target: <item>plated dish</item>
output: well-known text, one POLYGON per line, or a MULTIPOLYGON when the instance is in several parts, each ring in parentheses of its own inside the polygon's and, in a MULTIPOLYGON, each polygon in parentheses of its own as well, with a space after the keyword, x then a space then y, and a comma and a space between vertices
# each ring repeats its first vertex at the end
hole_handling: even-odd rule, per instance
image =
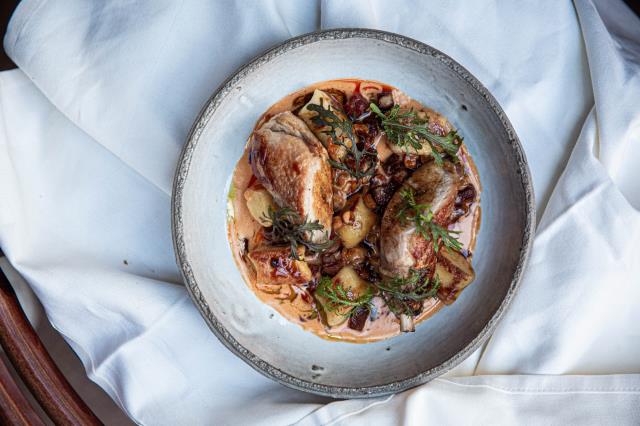
POLYGON ((441 114, 416 101, 400 90, 382 82, 357 79, 338 79, 313 84, 284 97, 262 114, 249 138, 244 154, 235 168, 230 190, 228 232, 233 254, 246 282, 261 300, 276 309, 282 316, 319 336, 333 340, 367 343, 414 331, 416 325, 437 312, 443 305, 452 304, 475 276, 471 261, 480 223, 480 178, 460 132, 441 114))
MULTIPOLYGON (((371 397, 398 392, 428 381, 459 364, 490 335, 516 292, 530 248, 534 226, 533 191, 525 157, 513 127, 491 93, 461 65, 440 51, 400 35, 365 29, 340 29, 308 34, 288 40, 240 68, 213 94, 194 123, 179 160, 172 197, 172 230, 177 261, 190 297, 212 331, 229 350, 265 376, 296 389, 339 398, 371 397), (271 180, 273 195, 248 164, 247 138, 251 135, 277 131, 275 115, 262 116, 275 106, 289 111, 301 132, 291 131, 293 139, 319 140, 328 164, 310 155, 309 160, 332 179, 322 179, 324 209, 294 207, 298 217, 323 226, 302 229, 313 232, 314 239, 296 239, 295 254, 308 265, 310 275, 331 278, 324 280, 329 292, 338 275, 347 300, 370 309, 361 331, 350 327, 347 321, 363 317, 338 301, 334 311, 337 324, 330 326, 321 309, 309 311, 305 322, 294 316, 296 287, 274 286, 271 293, 255 290, 251 273, 257 266, 270 264, 248 256, 259 244, 249 245, 254 230, 262 230, 266 247, 284 247, 282 261, 291 261, 290 229, 261 226, 262 213, 251 216, 244 193, 233 188, 248 190, 254 211, 264 211, 256 200, 273 198, 272 212, 288 207, 282 200, 296 200, 297 186, 276 187, 277 180, 271 180), (442 153, 443 167, 437 167, 430 155, 407 156, 405 151, 380 153, 385 144, 375 144, 377 164, 368 182, 353 184, 351 177, 334 184, 346 190, 334 191, 333 171, 343 158, 332 153, 299 114, 317 89, 340 89, 348 100, 356 90, 356 81, 337 82, 335 78, 357 76, 368 78, 373 88, 360 87, 361 96, 374 103, 387 120, 394 105, 402 103, 398 92, 392 106, 384 97, 396 87, 411 98, 416 110, 428 108, 457 148, 458 163, 451 161, 451 154, 442 153), (468 278, 450 287, 445 273, 439 272, 440 287, 434 291, 432 267, 414 261, 401 246, 393 243, 388 251, 381 246, 385 214, 392 219, 389 229, 412 229, 420 212, 420 226, 434 223, 458 239, 464 250, 449 250, 439 244, 436 259, 459 252, 473 270, 474 279, 460 292, 468 278), (474 192, 458 221, 443 221, 423 208, 427 205, 436 213, 435 199, 421 200, 423 185, 412 185, 416 205, 401 213, 411 193, 401 190, 416 180, 423 167, 430 168, 426 176, 454 175, 471 181, 474 192), (430 271, 417 279, 430 278, 427 286, 417 289, 418 303, 408 303, 415 332, 401 333, 400 316, 405 306, 400 302, 397 316, 381 298, 394 277, 413 269, 430 271), (247 245, 236 236, 229 245, 229 218, 235 201, 245 212, 247 245), (375 265, 374 243, 369 249, 375 227, 379 227, 377 279, 359 265, 358 252, 367 249, 362 264, 375 265), (347 293, 351 277, 365 281, 372 294, 354 302, 347 293), (399 264, 391 258, 383 265, 381 254, 397 253, 411 264, 399 264), (373 189, 390 197, 386 207, 378 205, 373 189), (336 230, 360 221, 363 227, 340 235, 336 230), (363 205, 375 214, 373 222, 361 214, 363 205), (236 165, 244 166, 246 181, 238 180, 236 165), (343 280, 339 273, 346 265, 354 269, 343 280), (379 312, 373 321, 369 301, 379 312), (455 289, 450 298, 439 289, 455 289), (368 344, 336 343, 337 339, 368 344), (396 175, 397 186, 386 192, 396 175), (337 242, 325 248, 326 237, 337 242), (283 295, 283 304, 274 300, 276 295, 283 295), (391 213, 395 195, 397 212, 391 213), (362 240, 362 229, 370 227, 362 240)), ((265 165, 262 170, 283 173, 296 169, 265 165)), ((340 104, 349 117, 345 102, 334 99, 341 94, 335 92, 326 100, 340 104)), ((364 131, 361 124, 352 112, 352 131, 364 131)), ((344 300, 340 287, 333 287, 333 295, 344 300)), ((386 132, 381 120, 375 127, 379 135, 386 132)), ((317 303, 318 286, 309 300, 317 303)), ((284 163, 288 151, 275 158, 284 163)), ((350 168, 354 160, 346 159, 345 167, 350 168)), ((292 218, 281 211, 277 218, 292 218)), ((463 186, 449 186, 459 193, 463 186)), ((361 138, 366 142, 369 125, 361 138)), ((299 167, 300 173, 314 169, 299 167)), ((312 181, 302 177, 296 183, 312 181)), ((394 231, 387 235, 405 235, 394 231)))

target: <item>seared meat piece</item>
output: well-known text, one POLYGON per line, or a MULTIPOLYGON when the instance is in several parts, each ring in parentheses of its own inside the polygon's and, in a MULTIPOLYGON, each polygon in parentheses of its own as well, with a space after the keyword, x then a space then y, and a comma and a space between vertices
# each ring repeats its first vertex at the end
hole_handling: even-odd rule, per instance
POLYGON ((454 302, 465 287, 469 285, 475 278, 475 273, 471 265, 470 259, 466 258, 461 253, 453 251, 449 251, 445 249, 439 252, 437 265, 435 271, 440 280, 440 286, 438 292, 438 297, 446 304, 450 304, 454 302))
POLYGON ((381 222, 380 249, 380 269, 384 275, 406 277, 410 270, 429 267, 433 267, 436 260, 432 241, 428 241, 416 232, 415 222, 409 220, 405 222, 399 220, 398 215, 404 204, 401 194, 402 189, 410 187, 414 190, 416 203, 429 206, 434 214, 433 221, 439 225, 446 227, 449 223, 454 203, 461 177, 453 166, 449 163, 445 163, 443 167, 437 165, 433 160, 419 167, 392 197, 387 207, 381 222))
MULTIPOLYGON (((262 291, 274 293, 281 292, 282 286, 291 285, 298 285, 303 284, 311 280, 312 274, 306 262, 302 260, 296 260, 290 257, 291 249, 289 246, 262 246, 256 248, 249 253, 248 256, 252 263, 256 272, 256 286, 262 291)), ((304 247, 299 247, 297 255, 304 260, 304 247)))
POLYGON ((314 231, 310 237, 310 241, 319 242, 325 240, 330 234, 333 213, 331 171, 326 151, 320 142, 301 119, 287 111, 274 116, 252 135, 250 159, 254 174, 271 195, 279 206, 292 208, 309 221, 318 221, 325 229, 314 231))

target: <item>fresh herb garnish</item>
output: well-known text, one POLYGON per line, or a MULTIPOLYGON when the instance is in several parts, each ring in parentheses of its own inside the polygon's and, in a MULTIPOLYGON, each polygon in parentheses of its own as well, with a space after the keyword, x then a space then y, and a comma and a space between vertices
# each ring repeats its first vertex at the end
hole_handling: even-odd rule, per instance
POLYGON ((370 102, 370 108, 379 118, 389 141, 397 146, 405 148, 407 151, 412 148, 417 152, 421 149, 424 142, 429 144, 435 161, 440 165, 444 162, 441 151, 447 154, 455 161, 458 150, 463 139, 456 131, 450 131, 447 135, 443 136, 432 133, 428 128, 428 120, 421 119, 417 116, 416 112, 412 110, 401 112, 399 105, 394 105, 388 112, 383 113, 376 104, 370 102))
POLYGON ((421 302, 429 298, 436 297, 441 282, 436 274, 431 281, 427 275, 428 270, 422 269, 416 270, 412 269, 406 278, 397 277, 373 284, 380 290, 381 296, 391 311, 398 316, 401 315, 414 316, 417 302, 421 302))
POLYGON ((297 252, 299 244, 305 247, 311 252, 323 252, 332 246, 336 242, 326 237, 325 241, 315 242, 310 241, 310 234, 315 231, 323 230, 325 228, 317 221, 309 222, 306 218, 302 219, 300 215, 295 211, 289 208, 282 208, 275 210, 269 208, 266 218, 272 224, 270 229, 265 232, 266 237, 274 243, 288 243, 291 248, 291 252, 290 257, 296 260, 300 260, 297 252))
POLYGON ((350 316, 355 313, 360 309, 364 308, 371 309, 371 303, 373 296, 371 289, 367 286, 367 291, 363 294, 357 297, 350 291, 344 288, 339 282, 334 284, 331 278, 327 276, 323 276, 320 280, 316 289, 317 294, 327 300, 322 306, 329 311, 345 317, 350 316))
POLYGON ((424 204, 418 204, 415 199, 415 193, 412 187, 406 187, 400 191, 400 196, 402 197, 403 203, 395 216, 404 223, 409 222, 414 222, 418 233, 425 239, 433 242, 434 251, 438 253, 440 241, 449 250, 461 251, 463 247, 457 238, 458 231, 451 231, 446 228, 439 225, 433 221, 433 213, 428 205, 424 204))
POLYGON ((348 119, 344 119, 335 114, 330 108, 325 108, 321 98, 320 105, 314 104, 307 107, 308 109, 317 113, 312 119, 314 124, 320 127, 329 127, 323 132, 331 137, 331 143, 344 147, 346 150, 346 157, 340 161, 329 159, 330 165, 337 169, 344 170, 357 179, 372 176, 375 172, 377 161, 377 153, 375 150, 365 147, 361 149, 358 146, 358 141, 353 132, 353 125, 348 119), (345 139, 349 140, 350 144, 345 143, 345 139), (352 164, 345 161, 350 159, 352 164))

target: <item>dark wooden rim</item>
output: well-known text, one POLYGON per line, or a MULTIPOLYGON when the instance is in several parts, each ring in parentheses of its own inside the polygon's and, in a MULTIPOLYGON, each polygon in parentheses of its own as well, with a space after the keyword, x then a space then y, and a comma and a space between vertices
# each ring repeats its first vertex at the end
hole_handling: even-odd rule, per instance
MULTIPOLYGON (((56 365, 32 327, 22 309, 14 291, 4 273, 0 269, 0 344, 24 383, 52 421, 59 425, 100 425, 101 423, 70 385, 56 365)), ((41 425, 45 424, 22 392, 4 362, 0 359, 0 424, 15 425, 41 425)), ((0 35, 4 35, 11 15, 18 4, 18 0, 7 0, 0 3, 0 35)), ((0 42, 0 71, 15 68, 15 65, 5 53, 0 42)), ((0 258, 5 257, 0 249, 0 258)))
MULTIPOLYGON (((102 424, 71 386, 54 362, 29 322, 5 274, 0 271, 0 343, 5 352, 26 386, 53 422, 62 425, 99 425, 102 424)), ((0 406, 6 419, 11 419, 10 424, 43 424, 31 420, 36 414, 14 383, 10 383, 11 376, 2 372, 3 365, 0 369, 0 406)))
POLYGON ((0 360, 0 424, 28 426, 44 425, 44 423, 35 410, 23 394, 4 362, 0 360))

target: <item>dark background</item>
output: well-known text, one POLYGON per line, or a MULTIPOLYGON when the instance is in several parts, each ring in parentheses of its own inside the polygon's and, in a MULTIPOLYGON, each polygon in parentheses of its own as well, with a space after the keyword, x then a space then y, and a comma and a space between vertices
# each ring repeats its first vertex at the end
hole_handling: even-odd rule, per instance
MULTIPOLYGON (((0 0, 0 33, 3 40, 6 31, 8 22, 13 11, 18 4, 18 0, 0 0)), ((0 50, 0 71, 10 69, 15 67, 12 61, 7 57, 5 53, 3 44, 1 43, 0 50)))
MULTIPOLYGON (((2 38, 6 32, 8 22, 13 11, 19 2, 18 0, 0 0, 0 34, 2 38)), ((4 47, 0 45, 0 71, 10 69, 15 67, 15 65, 6 55, 4 51, 4 47)), ((640 0, 624 0, 627 5, 638 15, 640 16, 640 0)))

